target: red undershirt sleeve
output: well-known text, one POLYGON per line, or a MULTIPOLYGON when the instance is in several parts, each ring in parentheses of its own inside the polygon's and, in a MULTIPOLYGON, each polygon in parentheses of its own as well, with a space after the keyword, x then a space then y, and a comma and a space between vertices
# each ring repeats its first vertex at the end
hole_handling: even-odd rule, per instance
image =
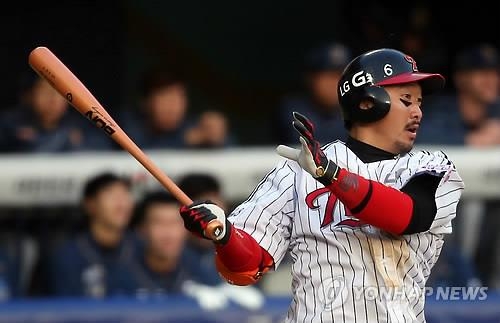
POLYGON ((369 180, 357 174, 349 172, 345 169, 340 169, 337 180, 328 186, 331 192, 335 194, 340 201, 348 208, 355 217, 367 223, 394 234, 402 234, 408 226, 411 220, 413 212, 413 201, 410 196, 398 190, 375 181, 369 180))

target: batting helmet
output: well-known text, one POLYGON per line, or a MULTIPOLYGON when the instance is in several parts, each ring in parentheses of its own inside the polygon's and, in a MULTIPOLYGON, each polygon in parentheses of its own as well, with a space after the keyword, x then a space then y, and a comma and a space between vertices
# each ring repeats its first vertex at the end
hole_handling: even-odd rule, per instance
POLYGON ((422 73, 418 71, 415 60, 411 57, 397 50, 384 48, 367 52, 357 57, 350 62, 344 70, 338 86, 338 92, 344 123, 348 129, 354 121, 363 123, 372 122, 382 119, 389 111, 391 103, 389 95, 383 87, 387 85, 417 82, 421 85, 423 93, 427 94, 439 89, 443 88, 445 79, 441 74, 434 74, 422 73), (362 109, 358 106, 365 99, 371 100, 375 105, 369 109, 362 109))

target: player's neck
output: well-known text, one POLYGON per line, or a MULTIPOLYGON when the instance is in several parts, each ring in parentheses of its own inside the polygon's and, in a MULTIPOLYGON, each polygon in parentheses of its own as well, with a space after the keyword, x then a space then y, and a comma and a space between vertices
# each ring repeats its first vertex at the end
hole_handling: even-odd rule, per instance
POLYGON ((466 124, 471 125, 478 125, 484 120, 486 116, 487 106, 483 103, 467 95, 459 95, 458 99, 459 103, 459 107, 462 117, 466 124))
POLYGON ((148 251, 145 255, 145 261, 148 268, 153 272, 159 273, 163 273, 170 272, 174 270, 177 263, 177 259, 170 257, 161 257, 157 255, 152 251, 148 251))
POLYGON ((346 144, 349 149, 356 154, 356 156, 366 163, 395 158, 397 154, 392 153, 380 148, 375 145, 365 141, 359 139, 351 135, 350 135, 347 140, 346 144))
POLYGON ((356 140, 377 148, 396 155, 400 152, 393 151, 394 147, 375 129, 369 126, 356 125, 352 127, 349 132, 349 135, 356 140))
POLYGON ((44 130, 51 130, 55 129, 59 126, 60 120, 61 119, 49 119, 41 117, 38 120, 38 125, 44 130))
POLYGON ((92 237, 96 242, 97 244, 107 248, 113 248, 119 245, 121 241, 123 236, 123 232, 121 230, 117 230, 106 225, 98 222, 99 221, 93 221, 90 226, 90 230, 92 237))

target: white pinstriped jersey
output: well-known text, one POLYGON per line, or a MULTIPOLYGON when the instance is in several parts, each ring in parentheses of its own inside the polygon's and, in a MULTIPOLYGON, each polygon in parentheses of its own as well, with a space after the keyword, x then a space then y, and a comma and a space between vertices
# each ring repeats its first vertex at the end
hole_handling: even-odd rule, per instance
MULTIPOLYGON (((437 208, 437 213, 429 230, 423 233, 395 236, 359 221, 322 185, 306 172, 295 162, 282 160, 260 183, 247 200, 235 209, 229 219, 236 227, 249 233, 273 258, 277 267, 289 250, 292 260, 292 284, 293 298, 285 322, 425 322, 424 311, 424 294, 418 294, 414 291, 423 291, 431 269, 438 259, 443 243, 443 235, 452 232, 451 220, 456 216, 456 208, 464 185, 454 166, 442 152, 411 152, 393 159, 364 163, 342 142, 337 141, 324 147, 325 154, 340 166, 369 179, 375 180, 400 190, 412 177, 424 173, 437 173, 442 176, 435 195, 437 208), (380 291, 378 297, 369 297, 374 291, 380 291)), ((391 216, 398 217, 398 209, 391 216)))

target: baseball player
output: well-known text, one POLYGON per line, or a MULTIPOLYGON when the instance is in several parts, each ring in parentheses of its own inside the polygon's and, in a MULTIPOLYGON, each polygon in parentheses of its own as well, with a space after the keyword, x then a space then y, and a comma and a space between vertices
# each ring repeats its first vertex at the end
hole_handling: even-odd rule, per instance
POLYGON ((211 220, 216 219, 226 224, 220 240, 216 241, 216 264, 220 274, 232 284, 245 285, 255 283, 266 272, 277 267, 287 251, 292 254, 293 298, 285 322, 424 322, 425 283, 439 256, 445 234, 451 233, 457 206, 464 185, 453 164, 443 152, 411 151, 422 117, 421 107, 424 96, 443 87, 444 79, 440 74, 420 73, 412 57, 394 49, 380 49, 365 53, 352 60, 345 69, 338 88, 345 126, 350 134, 345 143, 338 140, 321 147, 314 137, 314 125, 304 116, 294 112, 293 127, 297 130, 300 143, 299 149, 278 145, 277 152, 284 158, 259 184, 249 197, 227 217, 220 208, 208 201, 180 208, 186 229, 204 238, 204 229, 211 220))

